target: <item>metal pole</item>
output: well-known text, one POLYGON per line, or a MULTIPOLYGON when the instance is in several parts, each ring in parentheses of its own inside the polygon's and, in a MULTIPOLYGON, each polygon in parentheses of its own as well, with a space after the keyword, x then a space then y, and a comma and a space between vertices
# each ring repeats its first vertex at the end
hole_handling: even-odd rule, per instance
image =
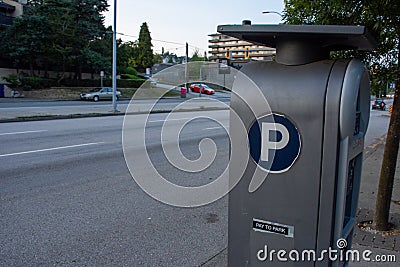
POLYGON ((188 81, 188 77, 187 79, 188 73, 188 44, 186 41, 186 49, 185 62, 186 60, 185 65, 185 85, 187 92, 189 92, 188 81))
POLYGON ((223 77, 224 77, 223 82, 223 90, 225 90, 225 74, 224 72, 223 77))
POLYGON ((117 111, 116 91, 117 83, 116 79, 117 65, 117 60, 116 56, 117 52, 116 31, 116 20, 117 0, 114 0, 114 11, 113 30, 113 57, 112 76, 112 80, 113 96, 112 100, 113 108, 113 112, 116 113, 117 111))

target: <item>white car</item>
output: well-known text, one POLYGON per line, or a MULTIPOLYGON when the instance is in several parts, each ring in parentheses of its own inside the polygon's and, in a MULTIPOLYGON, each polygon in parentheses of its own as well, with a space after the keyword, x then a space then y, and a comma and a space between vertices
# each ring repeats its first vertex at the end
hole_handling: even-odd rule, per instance
MULTIPOLYGON (((112 99, 113 95, 113 89, 108 87, 105 87, 101 88, 95 88, 93 89, 87 93, 81 93, 80 95, 80 99, 83 100, 92 100, 96 102, 100 100, 107 99, 112 99)), ((121 92, 120 91, 116 91, 116 95, 117 101, 120 96, 121 96, 121 92)))

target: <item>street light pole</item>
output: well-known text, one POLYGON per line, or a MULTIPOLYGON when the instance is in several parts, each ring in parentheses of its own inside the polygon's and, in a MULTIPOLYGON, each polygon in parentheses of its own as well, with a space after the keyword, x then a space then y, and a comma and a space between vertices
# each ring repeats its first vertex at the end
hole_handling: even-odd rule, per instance
POLYGON ((261 13, 266 14, 276 14, 282 17, 283 17, 281 13, 274 11, 265 11, 261 13))
POLYGON ((117 57, 116 59, 117 50, 116 33, 117 35, 116 28, 116 20, 117 0, 114 0, 114 9, 113 28, 113 58, 112 63, 113 61, 112 72, 112 82, 113 96, 112 100, 113 106, 113 112, 116 113, 117 111, 116 91, 117 85, 116 77, 117 67, 117 57))
POLYGON ((188 44, 186 41, 186 46, 185 59, 186 63, 185 61, 185 86, 188 93, 189 93, 188 78, 188 44))

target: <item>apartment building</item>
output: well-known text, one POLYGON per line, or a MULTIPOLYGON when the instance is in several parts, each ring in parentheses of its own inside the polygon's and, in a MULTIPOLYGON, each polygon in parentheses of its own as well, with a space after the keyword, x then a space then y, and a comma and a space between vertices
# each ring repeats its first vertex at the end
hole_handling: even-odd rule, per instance
POLYGON ((275 49, 273 48, 257 45, 231 37, 218 33, 210 34, 209 47, 210 61, 215 62, 219 62, 220 59, 224 59, 229 58, 231 65, 239 67, 246 63, 250 61, 271 60, 275 53, 275 49))
POLYGON ((0 0, 0 29, 4 29, 4 28, 9 26, 12 25, 14 18, 21 16, 23 14, 25 7, 26 9, 27 0, 0 0))

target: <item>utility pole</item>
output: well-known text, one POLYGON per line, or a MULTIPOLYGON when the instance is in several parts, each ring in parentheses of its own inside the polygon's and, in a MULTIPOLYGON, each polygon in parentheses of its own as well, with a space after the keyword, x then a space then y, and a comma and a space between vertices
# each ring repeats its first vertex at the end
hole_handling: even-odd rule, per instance
POLYGON ((117 60, 116 53, 117 55, 117 50, 116 33, 117 35, 116 28, 116 17, 117 11, 116 13, 117 7, 117 0, 114 0, 114 6, 113 35, 113 55, 112 78, 112 83, 113 95, 112 99, 113 109, 113 113, 119 112, 117 110, 116 87, 117 88, 116 74, 117 72, 117 60))
POLYGON ((189 91, 188 82, 188 44, 186 41, 186 49, 185 62, 186 60, 185 65, 185 85, 187 92, 189 92, 188 89, 189 91))

